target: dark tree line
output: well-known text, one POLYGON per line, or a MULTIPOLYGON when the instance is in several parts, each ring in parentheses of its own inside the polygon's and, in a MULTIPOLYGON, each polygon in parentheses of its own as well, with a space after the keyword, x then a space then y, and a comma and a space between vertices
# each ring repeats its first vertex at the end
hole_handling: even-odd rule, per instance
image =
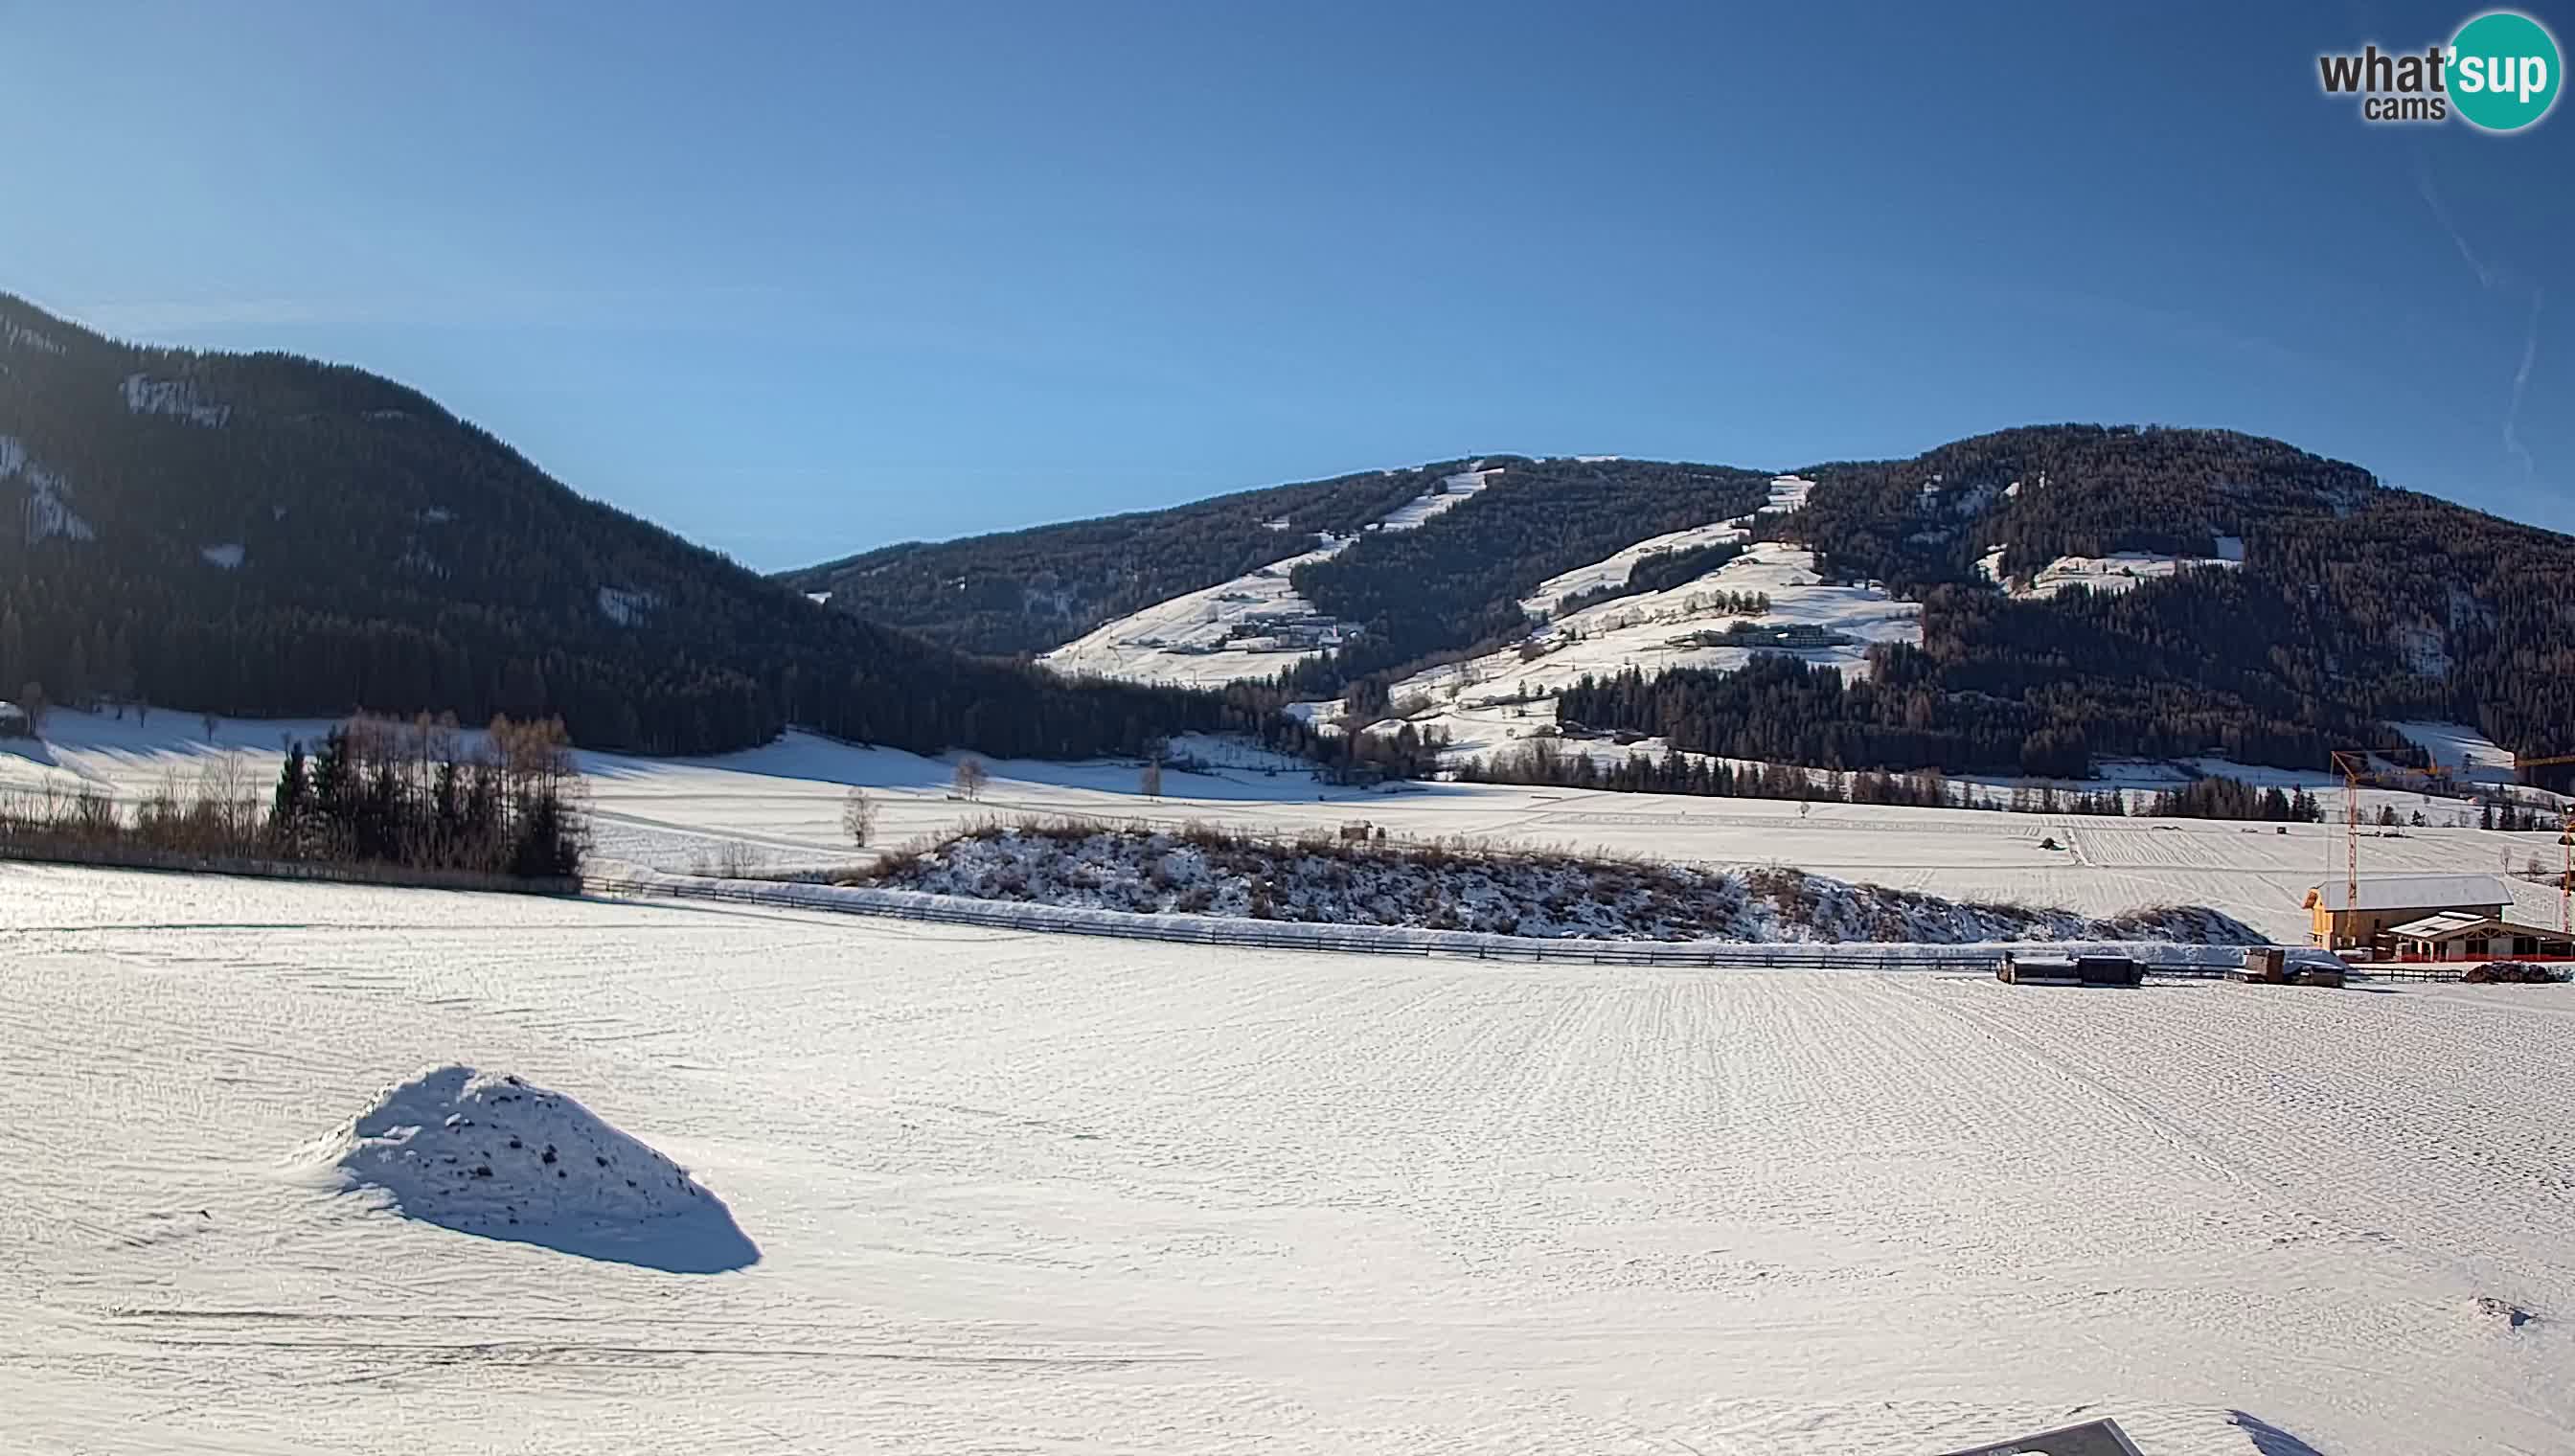
MULTIPOLYGON (((1668 749, 1659 757, 1638 751, 1602 761, 1576 745, 1540 736, 1508 751, 1466 759, 1457 772, 1462 781, 1555 785, 1578 789, 1922 807, 1949 807, 2049 814, 2124 816, 2133 811, 2119 788, 2067 789, 2049 784, 2020 785, 2003 792, 1929 770, 1897 773, 1877 770, 1819 772, 1786 763, 1740 763, 1668 749)), ((2319 802, 2305 789, 2257 788, 2235 779, 2211 776, 2153 795, 2132 812, 2144 816, 2313 821, 2321 819, 2319 802)))
POLYGON ((128 813, 103 792, 23 794, 0 805, 0 836, 27 844, 112 849, 122 847, 226 858, 470 871, 525 877, 563 877, 578 874, 588 843, 588 814, 562 723, 493 721, 479 745, 469 747, 452 722, 422 719, 407 724, 364 718, 333 728, 318 744, 292 743, 272 785, 262 794, 237 755, 213 754, 192 785, 172 777, 128 813))
POLYGON ((264 829, 273 852, 281 858, 483 871, 531 878, 577 874, 586 848, 587 817, 576 799, 578 778, 561 722, 521 724, 495 720, 482 752, 467 752, 452 726, 361 720, 332 728, 309 756, 304 743, 291 744, 275 786, 264 829))
POLYGON ((2237 779, 2211 776, 2156 794, 2145 811, 2151 815, 2291 822, 2319 822, 2323 813, 2317 799, 2305 789, 2285 790, 2275 785, 2259 788, 2237 779))

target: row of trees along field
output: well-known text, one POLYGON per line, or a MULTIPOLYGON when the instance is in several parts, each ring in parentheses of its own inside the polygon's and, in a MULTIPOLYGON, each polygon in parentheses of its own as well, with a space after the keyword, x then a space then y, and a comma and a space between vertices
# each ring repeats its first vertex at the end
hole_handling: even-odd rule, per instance
POLYGON ((1552 785, 1581 789, 1925 807, 1953 807, 2035 813, 2114 816, 2127 815, 2316 822, 2323 816, 2319 801, 2306 789, 2259 788, 2227 778, 2208 777, 2148 796, 2132 806, 2119 788, 2082 789, 2036 784, 2001 789, 1950 778, 1936 769, 1906 772, 1813 770, 1781 763, 1743 763, 1669 750, 1659 757, 1637 751, 1605 762, 1556 738, 1538 737, 1492 755, 1466 758, 1456 769, 1460 781, 1552 785))
POLYGON ((588 815, 562 722, 496 719, 474 742, 450 719, 407 722, 360 718, 334 728, 316 744, 292 743, 276 778, 263 795, 238 754, 213 754, 192 785, 173 774, 129 812, 103 792, 21 793, 0 804, 0 836, 28 845, 58 843, 107 848, 123 845, 192 855, 483 872, 523 877, 560 877, 578 873, 588 843, 588 815))

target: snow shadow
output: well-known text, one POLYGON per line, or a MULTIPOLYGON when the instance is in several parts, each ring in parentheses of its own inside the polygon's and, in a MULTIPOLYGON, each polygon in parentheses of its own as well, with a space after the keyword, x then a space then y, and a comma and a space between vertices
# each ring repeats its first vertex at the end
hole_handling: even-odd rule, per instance
POLYGON ((2303 1440, 2246 1412, 2235 1410, 2229 1412, 2229 1422, 2245 1432, 2260 1456, 2324 1456, 2320 1450, 2303 1440))
POLYGON ((40 765, 50 767, 60 766, 49 744, 43 738, 0 737, 0 753, 20 757, 40 765))
POLYGON ((761 1251, 718 1198, 708 1193, 699 1212, 641 1228, 604 1224, 589 1226, 500 1226, 424 1217, 417 1220, 499 1241, 525 1243, 584 1258, 631 1265, 676 1274, 717 1274, 749 1268, 761 1259, 761 1251))

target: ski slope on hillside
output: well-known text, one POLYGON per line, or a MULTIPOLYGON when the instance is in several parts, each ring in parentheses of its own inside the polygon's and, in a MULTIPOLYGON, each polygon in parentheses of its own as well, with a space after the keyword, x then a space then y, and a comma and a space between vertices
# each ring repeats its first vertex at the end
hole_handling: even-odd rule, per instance
MULTIPOLYGON (((1299 566, 1331 559, 1359 537, 1321 538, 1316 549, 1208 588, 1185 594, 1105 624, 1077 640, 1042 656, 1040 661, 1062 673, 1195 687, 1220 687, 1228 683, 1275 676, 1305 656, 1339 645, 1352 629, 1321 616, 1289 583, 1290 573, 1299 566)), ((1442 478, 1438 489, 1413 499, 1365 529, 1369 531, 1411 531, 1487 488, 1501 469, 1472 469, 1442 478)))
POLYGON ((1748 537, 1748 527, 1729 522, 1719 522, 1650 537, 1625 548, 1607 558, 1551 578, 1518 604, 1525 613, 1539 621, 1552 617, 1565 600, 1605 588, 1625 586, 1636 566, 1651 558, 1675 552, 1740 541, 1748 537))
POLYGON ((2106 1413, 2156 1456, 2477 1456, 2575 1447, 2575 1247, 2570 1245, 2575 987, 2444 987, 2378 995, 2204 984, 2083 993, 1940 975, 1541 967, 1131 944, 700 905, 641 905, 0 865, 0 1038, 11 1050, 0 1088, 0 1299, 12 1326, 0 1389, 13 1449, 95 1455, 416 1456, 423 1452, 1081 1452, 1854 1456, 1944 1450, 2106 1413), (685 1168, 738 1226, 744 1254, 699 1274, 395 1214, 376 1193, 311 1176, 302 1150, 429 1065, 507 1068, 685 1168))
POLYGON ((2142 552, 2123 552, 2101 557, 2064 556, 2055 560, 2025 581, 2005 581, 2001 574, 2002 549, 1991 552, 1977 562, 1980 572, 2017 600, 2049 600, 2069 588, 2080 587, 2099 595, 2117 595, 2132 590, 2144 581, 2169 578, 2186 571, 2202 569, 2241 569, 2245 546, 2240 538, 2219 538, 2217 556, 2205 558, 2168 556, 2142 552))
POLYGON ((1668 590, 1616 598, 1557 619, 1531 634, 1532 653, 1518 646, 1417 674, 1390 690, 1394 701, 1415 697, 1467 711, 1546 698, 1584 677, 1605 677, 1633 669, 1651 676, 1684 668, 1737 671, 1757 652, 1780 653, 1864 677, 1866 649, 1876 643, 1920 643, 1920 604, 1896 601, 1875 585, 1826 583, 1816 572, 1811 551, 1777 543, 1758 543, 1713 572, 1668 590), (1728 611, 1723 599, 1748 594, 1767 596, 1770 606, 1766 613, 1741 615, 1728 611), (1724 633, 1738 624, 1751 633, 1741 646, 1707 641, 1703 635, 1724 633), (1781 642, 1823 641, 1819 647, 1781 646, 1781 642), (1796 628, 1812 637, 1776 637, 1796 628))

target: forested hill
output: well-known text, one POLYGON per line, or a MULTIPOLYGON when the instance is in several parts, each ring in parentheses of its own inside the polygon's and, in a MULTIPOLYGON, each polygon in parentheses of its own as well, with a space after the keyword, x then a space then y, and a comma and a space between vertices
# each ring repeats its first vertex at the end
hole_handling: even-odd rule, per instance
POLYGON ((780 580, 802 592, 831 594, 831 605, 862 618, 912 630, 934 641, 975 652, 1034 656, 1064 644, 1110 620, 1311 550, 1317 535, 1348 536, 1426 492, 1455 466, 1386 471, 1239 492, 1177 507, 936 543, 905 543, 783 574, 780 580))
POLYGON ((658 752, 706 752, 763 742, 791 723, 902 747, 1066 756, 1136 748, 1156 734, 1221 725, 1215 698, 1124 686, 1067 686, 1038 671, 968 657, 834 611, 658 528, 573 493, 494 438, 416 392, 362 371, 277 354, 229 355, 128 347, 0 294, 0 697, 37 682, 56 703, 110 696, 240 716, 322 716, 351 710, 561 716, 582 744, 658 752))
POLYGON ((2575 751, 2575 540, 2378 483, 2364 471, 2263 439, 2215 431, 2060 426, 2007 431, 1954 443, 1909 460, 1815 466, 1807 505, 1763 529, 1812 548, 1826 573, 1880 581, 1923 604, 1921 645, 1874 648, 1865 682, 1780 659, 1741 673, 1626 674, 1564 695, 1560 712, 1589 726, 1664 735, 1685 748, 1833 767, 2082 773, 2100 755, 2188 756, 2212 750, 2238 762, 2321 769, 2334 747, 2403 747, 2392 721, 2462 721, 2524 755, 2575 751), (2049 578, 2092 585, 2034 591, 2049 578))
POLYGON ((972 650, 1037 655, 1065 644, 1112 620, 1313 550, 1320 536, 1358 539, 1336 558, 1297 569, 1292 581, 1316 609, 1363 628, 1366 642, 1337 661, 1304 669, 1296 692, 1329 694, 1335 684, 1512 631, 1520 620, 1513 603, 1549 576, 1597 560, 1644 536, 1750 513, 1762 501, 1767 475, 1728 468, 1619 460, 1542 460, 1494 455, 1251 491, 1168 509, 930 544, 909 543, 786 574, 780 579, 802 591, 831 593, 834 607, 972 650), (1478 467, 1492 471, 1489 488, 1410 531, 1370 530, 1399 507, 1441 490, 1441 481, 1478 467))
MULTIPOLYGON (((1296 568, 1290 580, 1314 610, 1360 630, 1348 647, 1301 661, 1287 674, 1288 695, 1381 712, 1408 671, 1544 630, 1516 605, 1537 583, 1662 533, 1729 520, 1811 549, 1828 580, 1869 583, 1922 604, 1922 646, 1876 649, 1867 687, 1784 660, 1751 673, 1639 671, 1561 700, 1564 717, 1740 757, 1866 768, 2082 773, 2099 756, 2224 754, 2242 762, 2321 768, 2331 747, 2399 745, 2394 720, 2457 720, 2526 754, 2575 751, 2575 540, 2381 484, 2364 469, 2228 431, 2068 425, 2015 429, 1958 441, 1905 460, 1831 463, 1794 472, 1814 482, 1799 510, 1754 516, 1767 476, 1711 465, 1493 457, 1486 489, 1410 532, 1365 532, 1363 523, 1468 462, 1250 493, 1167 512, 875 554, 797 577, 851 608, 994 649, 1042 652, 1121 614, 1309 548, 1315 531, 1362 533, 1346 551, 1296 568)), ((1624 586, 1661 582, 1661 565, 1721 565, 1722 552, 1648 560, 1624 586)))
POLYGON ((2530 754, 2575 751, 2575 539, 2379 483, 2360 468, 2231 431, 2057 425, 2012 430, 1955 442, 1910 460, 1817 467, 1807 507, 1774 528, 1815 548, 1828 570, 1875 578, 1925 602, 1925 644, 1946 690, 2060 705, 2059 724, 2081 717, 2084 683, 2136 706, 2206 693, 2202 706, 2256 738, 2268 728, 2297 730, 2255 761, 2308 763, 2307 746, 2373 719, 2440 718, 2476 725, 2496 741, 2530 754), (2115 597, 2074 591, 2043 603, 2003 599, 1984 567, 2001 551, 1997 575, 2021 585, 2056 559, 2132 552, 2225 559, 2240 544, 2241 567, 2196 571, 2115 597))

